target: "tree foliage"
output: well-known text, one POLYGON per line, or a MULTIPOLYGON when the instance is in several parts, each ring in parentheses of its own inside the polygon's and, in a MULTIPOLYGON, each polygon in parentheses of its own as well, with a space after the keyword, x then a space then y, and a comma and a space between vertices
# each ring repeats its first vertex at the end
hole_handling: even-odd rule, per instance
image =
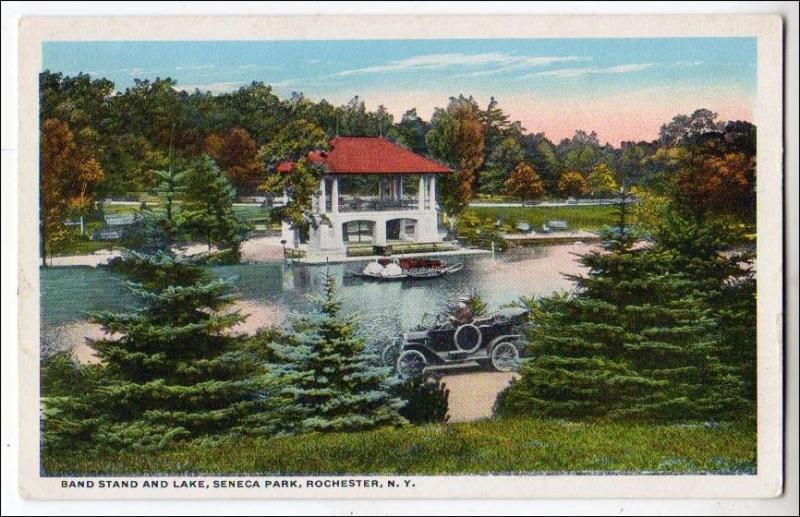
POLYGON ((122 313, 102 311, 91 317, 102 326, 107 336, 91 343, 101 362, 95 374, 86 377, 87 382, 79 392, 44 397, 43 427, 44 447, 55 451, 64 449, 141 450, 159 449, 179 440, 214 440, 243 434, 269 434, 275 432, 273 397, 277 382, 254 356, 242 349, 243 338, 231 334, 230 329, 244 318, 227 309, 233 299, 228 281, 210 279, 205 271, 163 253, 154 256, 130 255, 132 277, 141 281, 128 283, 129 288, 141 301, 141 308, 122 313))
POLYGON ((244 226, 232 210, 235 192, 227 177, 210 157, 204 156, 193 164, 187 172, 184 180, 185 195, 181 209, 179 226, 182 232, 188 233, 193 239, 200 239, 208 245, 209 251, 214 244, 220 248, 233 249, 238 258, 239 247, 243 236, 244 226))
POLYGON ((605 197, 617 194, 619 188, 615 179, 614 171, 605 163, 601 163, 596 165, 586 179, 587 183, 587 189, 592 196, 599 197, 605 197))
POLYGON ((458 214, 466 207, 472 196, 476 172, 483 162, 484 142, 484 131, 477 104, 473 99, 461 96, 451 99, 446 109, 437 109, 432 117, 430 130, 426 136, 426 143, 433 156, 447 163, 456 170, 455 174, 450 175, 441 182, 441 203, 450 214, 458 214))
POLYGON ((588 190, 588 186, 585 178, 579 171, 569 171, 561 176, 561 178, 558 183, 558 189, 561 195, 565 197, 581 197, 587 194, 588 190))
POLYGON ((514 169, 511 175, 505 183, 506 191, 509 195, 515 198, 524 200, 531 199, 537 199, 543 196, 544 192, 544 185, 538 175, 531 166, 521 161, 514 169))
MULTIPOLYGON (((688 115, 678 115, 663 125, 658 141, 623 142, 618 148, 602 143, 596 132, 580 130, 554 144, 544 133, 527 133, 519 121, 514 121, 495 97, 484 107, 467 95, 452 98, 447 106, 436 109, 429 123, 412 107, 396 122, 384 106, 369 108, 359 96, 338 107, 325 100, 314 101, 295 91, 287 98, 279 98, 270 86, 257 81, 231 92, 215 94, 205 91, 180 91, 172 78, 137 79, 133 85, 118 93, 111 81, 82 74, 70 78, 47 70, 40 75, 40 125, 49 119, 62 121, 69 129, 79 155, 96 161, 105 176, 94 187, 96 196, 121 196, 135 199, 158 188, 159 179, 148 172, 192 161, 207 153, 212 156, 241 195, 262 190, 268 172, 281 160, 299 161, 311 150, 325 149, 334 136, 384 136, 419 153, 447 162, 457 172, 440 183, 441 203, 450 216, 459 214, 476 192, 490 196, 503 196, 506 181, 520 160, 530 164, 541 178, 547 197, 562 197, 561 180, 576 178, 569 173, 576 171, 588 179, 600 167, 609 167, 615 182, 640 187, 662 194, 680 180, 687 189, 686 203, 698 204, 697 211, 712 215, 718 211, 749 224, 754 223, 756 127, 745 121, 721 122, 713 111, 701 108, 688 115)), ((50 224, 49 233, 54 236, 64 229, 50 224)), ((608 186, 607 175, 602 174, 598 186, 608 186)), ((582 189, 575 188, 567 195, 586 195, 582 189)))
POLYGON ((241 193, 252 193, 263 180, 264 167, 258 157, 258 148, 256 143, 247 131, 241 128, 233 128, 223 137, 213 134, 206 137, 204 147, 207 154, 214 158, 219 167, 225 171, 234 187, 241 193))
POLYGON ((282 430, 290 433, 320 431, 352 431, 370 429, 388 425, 402 425, 407 421, 398 413, 405 403, 394 394, 398 380, 390 375, 390 368, 379 366, 380 359, 367 350, 365 340, 359 333, 359 326, 354 316, 343 315, 341 311, 341 300, 337 297, 335 280, 328 274, 323 295, 316 300, 317 312, 295 314, 285 331, 268 345, 274 353, 274 371, 287 382, 280 393, 290 401, 279 411, 282 430))
POLYGON ((755 281, 748 264, 750 254, 730 247, 736 236, 719 220, 708 220, 682 208, 678 201, 670 198, 659 200, 658 209, 649 225, 654 244, 634 246, 635 238, 627 224, 627 206, 620 203, 620 222, 605 234, 604 249, 583 255, 580 262, 590 271, 586 275, 573 277, 577 287, 574 294, 531 301, 534 323, 529 337, 532 358, 523 366, 521 378, 498 398, 497 411, 502 415, 526 413, 570 418, 601 417, 647 419, 662 421, 735 419, 752 414, 755 398, 755 281))
POLYGON ((44 265, 50 243, 63 237, 65 219, 85 214, 91 206, 100 183, 104 177, 104 171, 96 159, 83 149, 78 147, 71 131, 65 122, 55 119, 48 119, 43 122, 40 132, 40 222, 41 254, 44 265))
POLYGON ((293 163, 289 172, 274 172, 269 174, 266 181, 261 186, 264 190, 274 195, 281 195, 285 193, 290 197, 288 202, 285 206, 272 210, 272 216, 276 219, 287 223, 295 229, 302 229, 310 227, 314 227, 320 223, 313 212, 313 199, 319 191, 321 180, 326 172, 324 166, 313 164, 304 158, 293 163))

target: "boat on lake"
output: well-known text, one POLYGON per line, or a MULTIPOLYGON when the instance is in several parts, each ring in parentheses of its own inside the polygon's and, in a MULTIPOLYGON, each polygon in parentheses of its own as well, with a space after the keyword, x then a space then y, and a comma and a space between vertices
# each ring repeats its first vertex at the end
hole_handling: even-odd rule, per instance
POLYGON ((461 271, 464 267, 463 263, 449 265, 439 259, 419 258, 382 258, 367 264, 361 272, 348 272, 349 275, 373 280, 386 281, 419 280, 437 278, 461 271))

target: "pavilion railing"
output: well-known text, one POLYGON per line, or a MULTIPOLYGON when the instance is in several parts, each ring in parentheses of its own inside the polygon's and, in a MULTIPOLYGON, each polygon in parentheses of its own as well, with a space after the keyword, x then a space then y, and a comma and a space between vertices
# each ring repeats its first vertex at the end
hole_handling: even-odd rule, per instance
POLYGON ((374 197, 347 196, 339 198, 339 212, 346 212, 388 211, 395 210, 414 210, 419 208, 419 202, 416 197, 412 197, 396 199, 381 199, 374 197))

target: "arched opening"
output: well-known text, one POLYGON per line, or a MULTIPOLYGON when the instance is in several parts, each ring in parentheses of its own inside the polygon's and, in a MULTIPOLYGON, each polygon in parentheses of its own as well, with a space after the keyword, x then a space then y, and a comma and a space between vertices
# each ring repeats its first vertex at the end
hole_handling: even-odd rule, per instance
POLYGON ((366 243, 375 243, 375 224, 373 221, 361 220, 356 220, 343 223, 342 228, 342 237, 344 242, 349 244, 366 243))
POLYGON ((417 220, 409 218, 399 218, 386 221, 386 237, 387 241, 413 242, 416 240, 417 226, 417 220))

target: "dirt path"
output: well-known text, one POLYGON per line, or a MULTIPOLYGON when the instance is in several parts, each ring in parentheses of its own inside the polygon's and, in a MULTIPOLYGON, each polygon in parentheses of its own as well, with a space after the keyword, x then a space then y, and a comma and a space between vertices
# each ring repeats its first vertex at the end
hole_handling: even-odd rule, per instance
POLYGON ((442 380, 450 391, 449 400, 449 422, 462 422, 482 419, 491 417, 494 403, 498 393, 503 390, 517 374, 509 373, 472 371, 444 376, 442 380))

